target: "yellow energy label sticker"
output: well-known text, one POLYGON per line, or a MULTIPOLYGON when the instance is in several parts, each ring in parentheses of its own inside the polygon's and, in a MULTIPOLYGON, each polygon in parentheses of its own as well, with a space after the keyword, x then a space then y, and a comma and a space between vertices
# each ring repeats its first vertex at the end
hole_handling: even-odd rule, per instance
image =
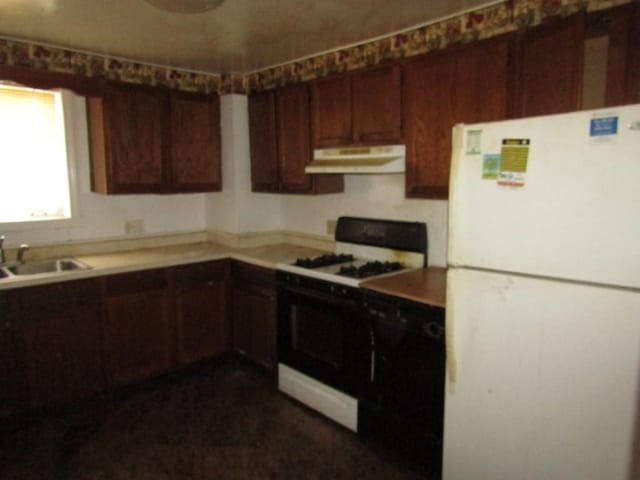
POLYGON ((497 181, 498 185, 516 187, 524 187, 527 168, 527 164, 529 153, 530 139, 502 139, 500 170, 497 181))

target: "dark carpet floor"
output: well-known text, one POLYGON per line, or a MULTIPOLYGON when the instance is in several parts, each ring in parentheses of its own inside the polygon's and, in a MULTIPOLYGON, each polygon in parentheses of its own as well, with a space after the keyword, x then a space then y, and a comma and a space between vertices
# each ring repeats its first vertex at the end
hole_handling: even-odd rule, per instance
POLYGON ((374 440, 364 440, 278 392, 273 379, 243 364, 228 360, 211 363, 103 398, 44 413, 2 426, 0 433, 0 480, 65 479, 120 480, 253 479, 407 479, 426 478, 420 470, 374 440))

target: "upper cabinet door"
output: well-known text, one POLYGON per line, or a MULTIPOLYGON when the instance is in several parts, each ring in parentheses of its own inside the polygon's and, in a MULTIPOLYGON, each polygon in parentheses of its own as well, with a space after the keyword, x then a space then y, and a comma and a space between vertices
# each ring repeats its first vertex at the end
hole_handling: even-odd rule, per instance
POLYGON ((460 47, 456 47, 422 57, 406 64, 403 90, 406 155, 406 197, 447 198, 448 194, 451 147, 451 129, 455 124, 506 119, 508 91, 509 37, 502 37, 460 47))
POLYGON ((519 39, 519 62, 517 76, 517 91, 513 113, 515 117, 525 117, 574 111, 581 109, 584 47, 584 14, 578 14, 552 24, 538 27, 525 31, 519 39))
POLYGON ((307 192, 311 190, 311 176, 305 173, 305 167, 311 160, 311 149, 309 131, 309 99, 308 88, 306 84, 294 84, 282 88, 277 91, 277 124, 279 155, 280 188, 284 192, 307 192))
POLYGON ((166 115, 166 105, 165 96, 157 90, 133 85, 114 85, 106 93, 104 101, 104 122, 108 171, 107 175, 110 193, 128 193, 161 192, 164 188, 164 170, 163 166, 165 152, 163 120, 166 115))
POLYGON ((635 2, 610 9, 589 13, 586 20, 584 63, 583 109, 599 108, 640 102, 640 55, 636 54, 640 43, 640 3, 635 2))
POLYGON ((170 96, 171 144, 171 191, 215 191, 222 189, 221 165, 220 118, 220 107, 218 94, 204 95, 182 92, 171 92, 170 96))
POLYGON ((395 64, 355 73, 352 78, 353 114, 353 128, 354 136, 353 140, 357 143, 399 143, 402 139, 401 73, 400 65, 395 64))
POLYGON ((317 80, 312 83, 311 91, 313 146, 317 148, 348 145, 352 143, 351 77, 347 75, 338 75, 317 80))
POLYGON ((277 192, 279 188, 278 157, 276 126, 276 115, 275 92, 271 91, 252 93, 248 98, 249 118, 249 125, 251 164, 251 180, 253 192, 277 192))

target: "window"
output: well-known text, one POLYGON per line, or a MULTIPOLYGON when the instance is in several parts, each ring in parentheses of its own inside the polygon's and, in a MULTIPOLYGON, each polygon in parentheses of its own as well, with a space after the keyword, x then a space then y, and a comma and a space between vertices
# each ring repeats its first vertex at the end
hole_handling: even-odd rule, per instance
POLYGON ((0 223, 67 219, 71 217, 71 199, 65 135, 62 94, 58 91, 47 91, 0 84, 0 169, 3 181, 0 190, 0 223))

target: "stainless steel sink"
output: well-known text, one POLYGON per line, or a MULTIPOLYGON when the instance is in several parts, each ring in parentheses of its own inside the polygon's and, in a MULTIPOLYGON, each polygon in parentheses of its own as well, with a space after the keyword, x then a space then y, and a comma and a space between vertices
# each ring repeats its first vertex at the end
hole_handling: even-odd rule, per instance
POLYGON ((86 270, 92 268, 73 258, 63 258, 61 259, 57 259, 23 263, 10 266, 5 269, 9 274, 18 276, 51 273, 58 273, 81 270, 86 270))

